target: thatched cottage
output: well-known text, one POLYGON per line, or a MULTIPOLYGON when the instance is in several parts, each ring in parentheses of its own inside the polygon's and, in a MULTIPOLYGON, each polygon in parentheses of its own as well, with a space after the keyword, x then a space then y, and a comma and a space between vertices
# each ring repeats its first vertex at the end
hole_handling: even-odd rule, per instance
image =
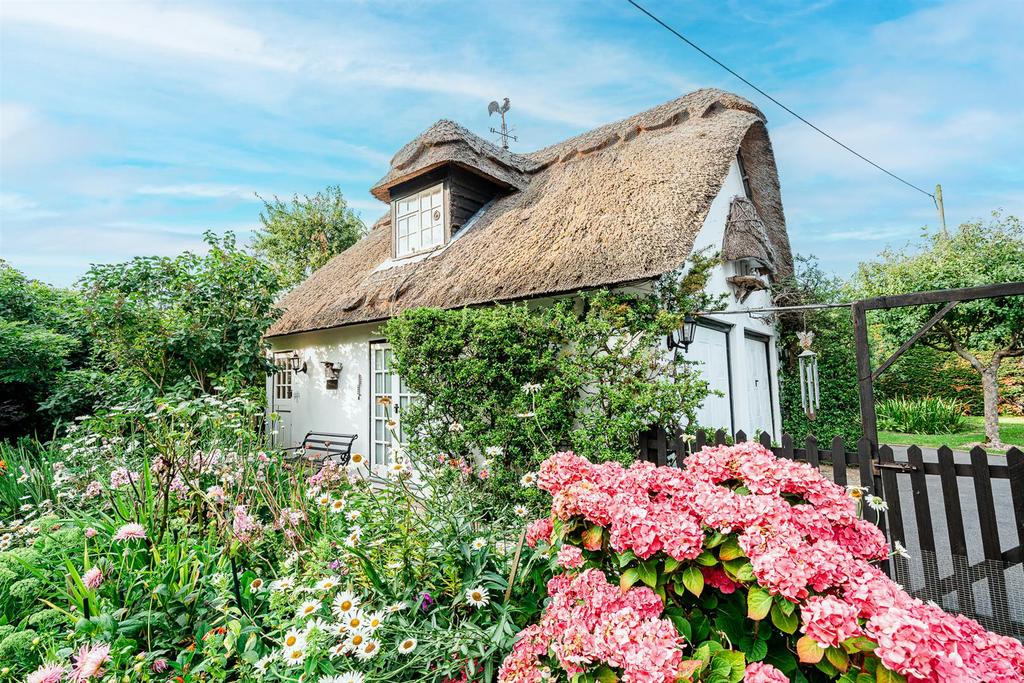
MULTIPOLYGON (((448 120, 439 121, 396 153, 386 174, 371 190, 387 212, 362 240, 321 268, 282 300, 283 315, 266 333, 281 370, 269 379, 270 409, 280 416, 278 439, 288 445, 310 431, 354 434, 354 451, 370 455, 371 464, 387 463, 391 443, 375 399, 388 394, 400 406, 411 397, 390 367, 390 350, 377 331, 381 322, 413 306, 455 307, 568 296, 587 288, 641 286, 682 265, 693 251, 709 246, 723 255, 710 287, 727 294, 733 309, 769 304, 765 281, 787 275, 792 268, 776 166, 763 115, 750 101, 724 91, 704 89, 531 153, 506 151, 448 120)), ((701 426, 780 433, 777 373, 778 353, 774 327, 746 314, 703 317, 686 355, 702 364, 704 375, 722 395, 710 397, 699 412, 701 426)))

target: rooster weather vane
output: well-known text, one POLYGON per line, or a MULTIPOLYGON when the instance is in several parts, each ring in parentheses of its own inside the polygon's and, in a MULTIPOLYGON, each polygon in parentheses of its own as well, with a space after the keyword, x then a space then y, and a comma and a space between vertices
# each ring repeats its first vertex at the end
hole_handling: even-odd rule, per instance
POLYGON ((506 114, 510 108, 510 101, 508 97, 505 97, 501 105, 496 101, 491 101, 488 106, 489 116, 498 113, 501 115, 501 129, 499 130, 492 127, 490 131, 500 137, 503 149, 507 150, 509 147, 509 140, 517 141, 517 137, 510 134, 510 129, 507 125, 506 118, 506 114))

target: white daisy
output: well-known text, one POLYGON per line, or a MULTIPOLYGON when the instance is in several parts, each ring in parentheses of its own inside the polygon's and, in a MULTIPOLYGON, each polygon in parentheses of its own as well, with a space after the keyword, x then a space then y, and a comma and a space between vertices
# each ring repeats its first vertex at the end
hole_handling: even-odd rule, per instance
POLYGON ((408 605, 404 602, 398 602, 391 605, 386 608, 387 613, 392 614, 403 611, 408 609, 408 605))
POLYGON ((355 631, 362 630, 366 625, 367 621, 362 611, 358 609, 354 609, 348 614, 342 624, 350 631, 355 631))
POLYGON ((529 510, 525 506, 520 504, 514 507, 514 512, 517 516, 521 517, 525 517, 529 514, 529 510))
POLYGON ((283 577, 276 580, 271 583, 271 590, 278 592, 282 592, 291 591, 295 586, 295 580, 291 577, 283 577))
POLYGON ((328 633, 332 632, 334 626, 319 616, 315 616, 307 621, 305 627, 305 631, 308 635, 313 632, 328 633))
POLYGON ((359 672, 348 672, 341 675, 342 683, 364 683, 365 677, 363 673, 359 672))
POLYGON ((254 665, 257 674, 261 676, 265 674, 274 658, 274 655, 266 655, 258 660, 254 665))
POLYGON ((356 521, 362 513, 358 510, 353 509, 346 513, 346 519, 351 522, 356 521))
POLYGON ((868 496, 865 500, 868 507, 877 512, 884 512, 888 510, 888 504, 881 498, 877 496, 868 496))
POLYGON ((374 611, 364 615, 365 627, 371 633, 377 630, 382 625, 386 615, 386 613, 382 611, 374 611))
POLYGON ((345 683, 345 678, 341 675, 336 676, 323 676, 319 678, 318 683, 345 683))
POLYGON ((262 591, 265 585, 264 579, 260 578, 254 578, 250 583, 249 587, 251 592, 257 593, 262 591))
POLYGON ((533 487, 536 483, 537 477, 535 473, 530 472, 525 474, 521 476, 520 481, 520 485, 525 488, 533 487))
POLYGON ((466 600, 471 606, 479 608, 485 606, 489 603, 489 597, 487 589, 482 586, 479 586, 466 591, 466 600))
POLYGON ((331 503, 331 497, 329 493, 323 493, 315 499, 320 506, 325 507, 329 506, 331 503))
POLYGON ((364 645, 368 638, 368 637, 363 631, 357 631, 351 633, 345 643, 345 653, 351 653, 356 652, 364 645))
POLYGON ((335 514, 341 513, 344 510, 346 502, 344 498, 339 498, 333 500, 330 505, 330 511, 335 514))
POLYGON ((329 651, 329 656, 333 659, 347 654, 348 650, 347 641, 345 640, 341 640, 332 647, 329 651))
POLYGON ((283 642, 284 649, 287 650, 298 647, 304 649, 306 642, 306 635, 302 632, 295 629, 290 629, 285 635, 283 642))
POLYGON ((365 464, 365 457, 360 453, 353 453, 350 459, 349 466, 354 468, 365 464))
POLYGON ((362 532, 361 526, 355 525, 346 539, 344 543, 347 547, 353 548, 357 546, 361 538, 362 532))
POLYGON ((350 591, 341 591, 334 599, 332 606, 333 612, 340 617, 347 617, 349 613, 357 609, 360 602, 360 598, 350 591))
POLYGON ((340 581, 337 577, 326 577, 318 582, 316 585, 316 590, 323 591, 331 591, 339 585, 340 581))
POLYGON ((906 547, 899 541, 897 540, 893 542, 892 548, 893 552, 893 556, 901 557, 906 558, 910 558, 910 555, 906 547))
POLYGON ((314 615, 319 611, 322 605, 319 601, 311 601, 306 601, 301 604, 297 612, 296 617, 300 619, 314 615))
POLYGON ((364 642, 355 652, 355 656, 359 659, 364 660, 368 660, 375 656, 380 651, 380 642, 372 638, 367 638, 364 642))
POLYGON ((487 543, 486 539, 482 538, 477 538, 472 541, 471 546, 475 550, 480 550, 486 547, 487 543))
POLYGON ((400 654, 408 654, 412 652, 416 647, 417 643, 416 639, 412 638, 407 638, 399 644, 397 649, 400 654))
POLYGON ((282 659, 286 665, 294 667, 297 666, 301 666, 305 661, 307 654, 305 643, 300 646, 286 648, 282 654, 282 659))

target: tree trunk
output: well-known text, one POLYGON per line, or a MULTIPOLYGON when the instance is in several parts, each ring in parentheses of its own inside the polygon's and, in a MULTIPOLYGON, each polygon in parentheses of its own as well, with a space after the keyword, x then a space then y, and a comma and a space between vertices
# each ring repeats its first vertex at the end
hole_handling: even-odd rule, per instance
POLYGON ((997 361, 984 368, 981 374, 983 393, 984 409, 985 442, 989 447, 1002 448, 999 430, 998 413, 999 402, 998 393, 998 373, 999 365, 997 361))

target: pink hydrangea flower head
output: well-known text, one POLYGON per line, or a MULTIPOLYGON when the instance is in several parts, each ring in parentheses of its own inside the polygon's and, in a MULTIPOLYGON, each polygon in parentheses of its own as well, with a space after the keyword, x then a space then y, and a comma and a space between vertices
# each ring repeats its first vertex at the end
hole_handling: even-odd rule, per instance
POLYGON ((550 543, 551 537, 553 530, 553 521, 549 518, 544 518, 533 521, 527 528, 525 540, 527 545, 531 548, 535 548, 538 541, 542 540, 546 542, 550 543))
POLYGON ((567 544, 562 546, 557 555, 557 561, 558 565, 565 569, 576 569, 583 566, 584 560, 581 548, 567 544))
POLYGON ((759 662, 755 662, 748 665, 744 672, 743 683, 789 683, 789 679, 778 669, 770 664, 759 662))

